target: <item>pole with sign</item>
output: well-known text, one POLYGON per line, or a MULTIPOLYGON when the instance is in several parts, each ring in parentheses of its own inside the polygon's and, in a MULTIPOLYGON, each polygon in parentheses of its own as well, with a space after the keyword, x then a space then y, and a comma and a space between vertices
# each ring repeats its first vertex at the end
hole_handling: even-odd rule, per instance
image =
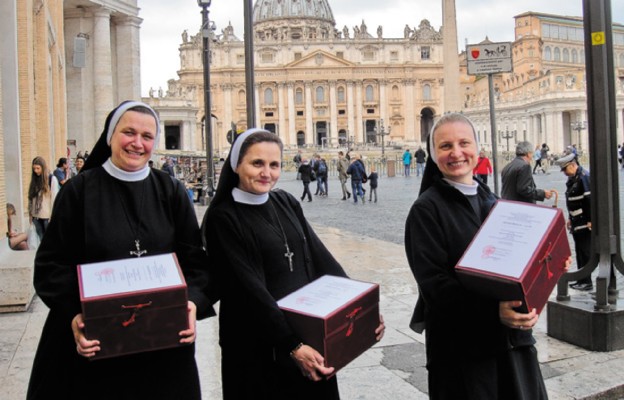
POLYGON ((467 71, 469 75, 486 75, 488 76, 491 130, 493 167, 495 191, 496 195, 500 195, 499 185, 497 155, 498 147, 497 143, 495 111, 495 105, 493 81, 493 75, 498 73, 513 72, 511 42, 499 42, 495 43, 467 45, 467 71))

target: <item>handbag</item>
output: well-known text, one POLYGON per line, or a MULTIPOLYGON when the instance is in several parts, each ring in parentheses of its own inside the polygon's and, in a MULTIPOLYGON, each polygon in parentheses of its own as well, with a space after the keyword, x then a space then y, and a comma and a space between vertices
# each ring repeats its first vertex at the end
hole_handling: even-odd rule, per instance
POLYGON ((317 177, 316 178, 316 174, 314 170, 311 170, 311 172, 310 177, 311 181, 316 181, 317 177))
POLYGON ((362 176, 362 180, 361 180, 363 184, 367 182, 368 179, 367 178, 366 174, 363 174, 362 176))
POLYGON ((33 223, 31 223, 28 230, 27 241, 29 251, 30 250, 36 250, 38 247, 40 243, 39 235, 38 235, 35 227, 33 223))

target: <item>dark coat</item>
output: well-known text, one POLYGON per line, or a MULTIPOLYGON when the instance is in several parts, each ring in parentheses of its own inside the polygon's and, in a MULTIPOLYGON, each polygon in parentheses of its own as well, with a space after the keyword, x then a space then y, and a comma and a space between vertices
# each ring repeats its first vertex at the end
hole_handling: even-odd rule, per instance
MULTIPOLYGON (((507 328, 499 320, 499 301, 481 296, 464 288, 457 279, 454 268, 497 200, 485 184, 479 183, 478 196, 481 216, 477 215, 466 196, 439 178, 435 178, 431 187, 421 194, 411 208, 407 219, 405 233, 405 244, 408 261, 419 287, 419 296, 412 323, 424 325, 426 340, 427 367, 430 374, 430 384, 436 386, 431 398, 495 399, 500 398, 523 398, 519 397, 496 397, 497 390, 510 375, 516 376, 513 368, 501 361, 511 357, 511 349, 526 348, 533 352, 534 340, 530 332, 507 328), (461 382, 473 371, 496 371, 498 364, 503 366, 496 376, 479 376, 477 394, 469 394, 471 383, 461 382), (440 395, 439 391, 448 393, 440 395)), ((538 381, 538 390, 544 390, 536 357, 529 364, 533 369, 529 372, 521 367, 522 371, 532 377, 521 383, 538 381)))
POLYGON ((199 399, 201 395, 193 345, 94 361, 90 361, 77 354, 71 324, 73 317, 81 311, 76 265, 130 257, 129 250, 134 250, 135 231, 128 221, 141 221, 141 246, 152 255, 175 252, 187 283, 189 297, 197 306, 198 318, 214 315, 209 299, 204 294, 208 284, 207 259, 202 247, 197 217, 182 184, 161 171, 151 170, 150 175, 141 183, 119 181, 99 167, 81 173, 67 182, 56 198, 52 218, 37 253, 35 261, 34 285, 37 293, 50 310, 45 323, 33 365, 27 399, 111 399, 164 398, 199 399), (103 380, 107 382, 94 388, 93 382, 103 380))
POLYGON ((311 180, 313 170, 312 166, 308 163, 303 163, 305 164, 301 164, 298 170, 298 171, 301 175, 301 180, 305 183, 310 183, 312 179, 311 180))
POLYGON ((331 399, 337 397, 336 379, 313 383, 304 377, 290 358, 289 353, 301 340, 291 328, 276 301, 322 275, 346 276, 345 272, 317 236, 305 219, 299 202, 287 192, 277 190, 270 193, 269 205, 248 205, 236 203, 232 200, 225 200, 215 208, 210 208, 204 220, 203 230, 206 234, 207 250, 218 270, 217 275, 221 290, 221 297, 219 317, 220 341, 222 349, 222 373, 224 398, 241 399, 265 398, 269 399, 296 398, 301 399, 316 398, 331 399), (294 269, 290 271, 284 252, 282 229, 288 238, 289 249, 293 252, 294 269), (271 220, 279 214, 282 226, 271 220))
POLYGON ((545 191, 537 188, 533 179, 531 167, 522 157, 518 156, 502 169, 502 188, 501 197, 507 200, 511 200, 529 203, 536 203, 536 201, 543 201, 545 198, 545 191))

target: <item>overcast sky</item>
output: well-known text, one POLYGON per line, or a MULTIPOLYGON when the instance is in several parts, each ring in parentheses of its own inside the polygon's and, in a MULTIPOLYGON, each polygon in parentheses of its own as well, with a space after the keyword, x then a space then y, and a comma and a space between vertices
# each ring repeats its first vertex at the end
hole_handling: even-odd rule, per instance
MULTIPOLYGON (((186 28, 191 36, 199 32, 201 22, 201 9, 195 0, 138 0, 140 10, 139 15, 143 20, 141 27, 141 68, 142 94, 147 95, 150 87, 166 89, 168 79, 176 79, 180 63, 178 49, 181 42, 181 34, 186 28)), ((463 49, 466 43, 472 44, 480 42, 487 36, 493 41, 512 41, 514 32, 514 16, 529 11, 575 16, 582 16, 582 0, 456 0, 459 49, 463 49)), ((364 20, 370 32, 374 34, 378 26, 382 25, 384 38, 402 38, 404 25, 417 27, 422 19, 428 19, 435 30, 441 27, 441 0, 329 0, 338 30, 346 25, 352 30, 353 26, 358 25, 364 20)), ((238 37, 243 38, 243 13, 245 0, 213 0, 210 9, 210 19, 216 23, 218 33, 231 22, 238 37)), ((624 0, 611 0, 613 22, 624 23, 624 0)))

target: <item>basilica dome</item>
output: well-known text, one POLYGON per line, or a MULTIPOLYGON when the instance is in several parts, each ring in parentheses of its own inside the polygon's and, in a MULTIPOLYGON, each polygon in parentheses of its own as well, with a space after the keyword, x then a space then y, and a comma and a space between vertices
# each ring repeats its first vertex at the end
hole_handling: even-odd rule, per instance
POLYGON ((254 30, 257 32, 266 32, 289 27, 290 29, 286 32, 290 39, 303 39, 317 34, 322 36, 331 35, 335 32, 335 22, 332 11, 327 0, 257 0, 254 6, 253 13, 253 18, 254 30))

